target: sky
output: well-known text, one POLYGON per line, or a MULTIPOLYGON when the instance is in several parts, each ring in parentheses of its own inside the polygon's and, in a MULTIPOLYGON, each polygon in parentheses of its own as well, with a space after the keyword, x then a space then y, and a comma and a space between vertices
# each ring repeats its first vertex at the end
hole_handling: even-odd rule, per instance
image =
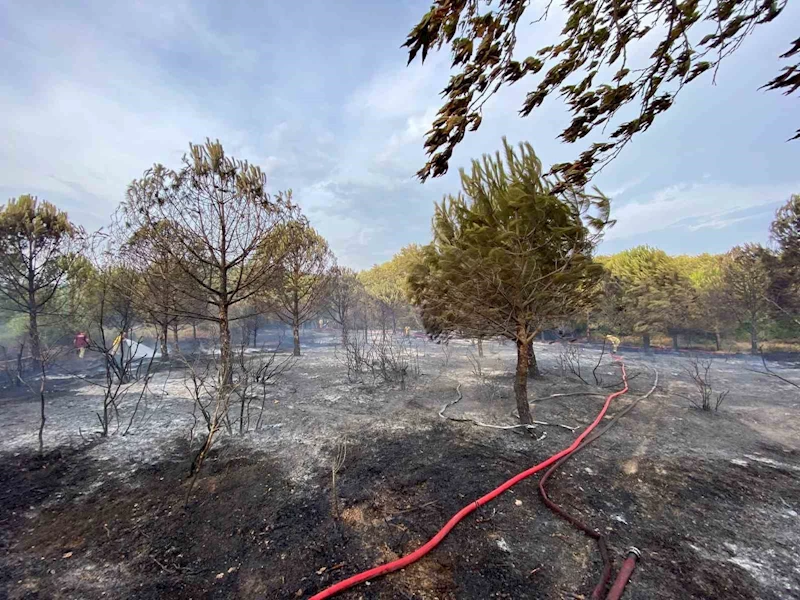
MULTIPOLYGON (((529 118, 516 115, 530 83, 524 80, 489 101, 480 131, 469 134, 455 152, 448 175, 422 184, 413 175, 425 162, 423 138, 435 116, 449 71, 449 56, 444 51, 407 67, 402 42, 429 5, 427 1, 316 0, 295 2, 152 0, 60 2, 0 0, 0 51, 5 60, 0 79, 0 199, 30 193, 53 202, 90 231, 108 224, 129 183, 156 162, 176 169, 190 142, 219 139, 229 154, 263 167, 271 192, 289 189, 314 226, 328 239, 341 264, 360 269, 387 260, 405 244, 428 242, 434 202, 459 189, 458 169, 469 165, 470 159, 500 148, 503 135, 512 142, 529 141, 546 166, 576 157, 580 149, 556 140, 569 118, 558 96, 529 118)), ((606 235, 599 251, 609 253, 644 243, 674 253, 724 252, 740 242, 768 242, 768 227, 776 209, 800 188, 800 141, 786 142, 799 126, 797 98, 757 89, 776 75, 800 20, 800 5, 790 3, 781 17, 757 30, 721 67, 713 85, 709 73, 683 91, 676 104, 592 181, 612 200, 612 216, 618 222, 606 235)), ((519 52, 530 52, 556 38, 564 14, 554 9, 545 23, 520 27, 519 52)))

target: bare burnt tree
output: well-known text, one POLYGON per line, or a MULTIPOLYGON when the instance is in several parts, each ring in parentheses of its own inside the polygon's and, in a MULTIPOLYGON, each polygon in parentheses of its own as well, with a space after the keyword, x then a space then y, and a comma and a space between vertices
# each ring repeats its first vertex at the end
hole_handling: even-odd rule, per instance
POLYGON ((177 282, 177 294, 188 302, 177 302, 176 316, 210 321, 219 328, 219 376, 211 425, 205 440, 193 461, 192 474, 199 470, 227 413, 231 395, 233 368, 233 351, 231 341, 231 308, 260 293, 273 278, 282 258, 274 252, 266 252, 267 259, 255 260, 265 241, 278 226, 295 212, 288 194, 269 195, 266 188, 266 177, 258 167, 226 155, 220 143, 208 140, 204 145, 190 144, 190 152, 183 157, 181 168, 174 172, 157 164, 129 186, 126 200, 121 209, 125 224, 131 232, 146 230, 151 243, 147 245, 154 253, 169 255, 183 276, 177 282), (198 310, 199 305, 205 306, 210 310, 198 310))
POLYGON ((405 390, 409 379, 416 380, 421 374, 418 351, 409 340, 402 336, 373 336, 366 338, 357 335, 347 337, 340 352, 337 348, 337 358, 346 367, 348 380, 352 382, 368 383, 374 386, 379 382, 390 384, 399 384, 401 390, 405 390))
POLYGON ((243 435, 250 431, 253 414, 253 401, 257 402, 257 415, 255 419, 255 430, 260 429, 264 413, 268 393, 270 388, 280 376, 291 368, 296 360, 294 356, 279 356, 280 341, 272 350, 263 349, 254 355, 246 353, 247 340, 244 340, 236 354, 234 372, 235 394, 239 401, 239 413, 233 425, 238 425, 239 434, 243 435))
POLYGON ((569 374, 575 375, 581 382, 588 385, 589 383, 584 379, 581 362, 581 350, 579 346, 567 342, 562 344, 558 359, 562 376, 566 376, 569 374))
POLYGON ((697 391, 697 396, 682 396, 689 400, 694 407, 709 412, 712 410, 717 411, 727 397, 730 390, 715 393, 712 385, 711 368, 713 363, 713 359, 704 360, 697 357, 693 357, 688 364, 684 366, 684 370, 697 391))
MULTIPOLYGON (((140 352, 141 339, 131 339, 130 335, 137 321, 137 316, 130 290, 136 288, 142 275, 124 264, 118 249, 111 247, 101 239, 99 248, 95 247, 94 274, 86 283, 86 289, 88 311, 84 316, 85 330, 90 332, 87 350, 99 354, 103 362, 103 382, 94 384, 100 388, 102 396, 102 408, 96 413, 100 426, 99 436, 108 437, 112 420, 116 420, 118 430, 120 425, 120 406, 136 385, 141 384, 139 399, 144 395, 150 379, 155 352, 140 352)), ((127 430, 132 425, 133 416, 127 430)))

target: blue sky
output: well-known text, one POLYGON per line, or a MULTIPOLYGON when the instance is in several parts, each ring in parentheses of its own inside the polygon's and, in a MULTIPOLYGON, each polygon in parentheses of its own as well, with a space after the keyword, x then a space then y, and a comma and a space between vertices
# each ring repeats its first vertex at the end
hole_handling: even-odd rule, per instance
MULTIPOLYGON (((290 188, 314 225, 328 238, 341 263, 360 269, 385 260, 406 243, 428 241, 433 202, 458 189, 457 169, 482 153, 496 151, 504 134, 512 141, 530 141, 546 165, 574 157, 580 148, 558 144, 556 137, 568 119, 557 97, 531 118, 521 119, 516 114, 528 84, 524 81, 491 100, 480 131, 468 135, 455 154, 449 175, 422 185, 413 176, 424 162, 423 136, 435 114, 449 67, 445 52, 407 68, 402 42, 429 2, 305 1, 296 3, 155 1, 27 2, 7 0, 0 5, 0 48, 5 64, 0 79, 0 198, 32 192, 57 204, 89 230, 104 225, 124 195, 127 184, 156 161, 174 168, 190 143, 218 137, 230 154, 260 165, 267 172, 271 191, 290 188)), ((760 29, 721 67, 714 87, 709 76, 685 89, 675 106, 595 179, 594 184, 613 198, 612 212, 618 223, 607 235, 600 251, 609 253, 644 242, 674 253, 721 252, 742 241, 767 242, 767 228, 776 208, 800 187, 800 142, 785 142, 799 125, 796 99, 757 89, 779 71, 778 55, 787 50, 800 20, 800 6, 791 4, 777 21, 760 29)), ((554 11, 547 23, 520 32, 520 51, 538 48, 560 30, 560 12, 554 11)))

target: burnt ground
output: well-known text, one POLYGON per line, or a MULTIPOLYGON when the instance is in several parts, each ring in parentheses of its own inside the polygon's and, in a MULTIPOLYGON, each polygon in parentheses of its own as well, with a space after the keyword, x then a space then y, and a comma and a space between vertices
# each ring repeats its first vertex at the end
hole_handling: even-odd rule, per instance
MULTIPOLYGON (((339 579, 410 552, 430 538, 456 511, 512 476, 568 445, 577 433, 544 425, 533 435, 442 420, 436 414, 461 382, 464 400, 448 411, 495 423, 511 423, 510 346, 490 345, 481 378, 470 372, 465 342, 448 359, 439 348, 424 346, 420 375, 404 390, 385 384, 347 383, 330 347, 314 346, 277 387, 268 409, 273 427, 241 438, 222 437, 187 502, 189 451, 184 412, 192 405, 180 397, 180 376, 172 375, 128 436, 86 441, 67 430, 89 425, 91 392, 74 381, 61 382, 53 400, 49 452, 38 458, 27 431, 37 405, 21 397, 3 398, 9 422, 0 455, 0 598, 306 598, 339 579), (331 459, 346 441, 346 458, 337 478, 338 516, 332 505, 331 459)), ((612 405, 613 414, 652 386, 652 366, 660 372, 659 388, 588 449, 565 464, 549 483, 550 497, 607 534, 617 568, 632 544, 644 555, 626 591, 625 598, 699 598, 762 599, 800 597, 800 394, 777 380, 746 371, 759 365, 744 358, 716 359, 715 384, 732 392, 717 414, 690 409, 682 358, 629 356, 632 392, 612 405)), ((580 598, 589 596, 602 567, 593 542, 548 511, 538 499, 535 476, 468 516, 433 552, 413 566, 340 595, 350 599, 580 598)), ((535 419, 574 426, 588 424, 602 405, 602 397, 570 396, 543 400, 534 404, 535 419)), ((599 391, 560 371, 557 345, 536 347, 546 375, 531 385, 532 398, 556 392, 599 391)), ((603 385, 615 384, 614 366, 602 365, 603 385)), ((800 381, 800 371, 776 363, 773 368, 800 381)))

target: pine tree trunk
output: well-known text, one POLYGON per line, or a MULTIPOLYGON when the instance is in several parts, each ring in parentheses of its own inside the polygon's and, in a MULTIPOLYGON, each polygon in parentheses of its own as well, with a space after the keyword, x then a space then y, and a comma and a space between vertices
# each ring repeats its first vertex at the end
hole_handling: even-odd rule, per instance
POLYGON ((38 433, 39 449, 39 456, 43 455, 43 433, 46 421, 45 410, 45 397, 46 375, 46 371, 44 362, 40 362, 41 373, 40 392, 40 425, 38 433))
POLYGON ((257 343, 258 327, 258 323, 257 318, 254 322, 253 333, 253 339, 252 344, 253 348, 256 348, 258 344, 257 343))
POLYGON ((34 310, 29 313, 29 335, 31 346, 32 366, 32 370, 35 371, 39 369, 42 361, 41 350, 38 326, 38 317, 36 311, 34 310))
POLYGON ((649 353, 650 351, 650 334, 648 333, 644 333, 643 335, 642 333, 642 338, 643 348, 645 353, 649 353))
POLYGON ((293 356, 300 356, 301 354, 300 338, 299 329, 299 325, 296 321, 293 324, 293 356))
POLYGON ((173 338, 176 352, 180 352, 179 341, 178 324, 176 323, 174 324, 173 325, 173 338))
POLYGON ((532 379, 541 377, 541 373, 538 367, 538 364, 534 350, 532 340, 527 344, 528 364, 528 378, 532 379))
POLYGON ((525 341, 526 334, 524 330, 518 334, 519 336, 516 343, 517 347, 517 363, 514 387, 515 396, 517 408, 521 424, 532 424, 532 417, 528 400, 527 387, 527 383, 529 367, 529 362, 528 345, 525 341))
POLYGON ((481 359, 484 355, 483 348, 483 340, 480 336, 477 340, 478 354, 478 355, 481 359))
POLYGON ((159 337, 160 345, 160 349, 162 358, 167 359, 169 358, 168 339, 168 324, 165 318, 161 327, 161 332, 159 337))
POLYGON ((715 332, 715 341, 716 349, 717 351, 721 351, 721 337, 720 333, 717 329, 715 332))
POLYGON ((672 337, 672 346, 674 351, 678 351, 679 350, 679 346, 678 333, 673 333, 671 337, 672 337))
MULTIPOLYGON (((233 380, 231 335, 228 311, 228 306, 223 304, 219 309, 220 365, 221 379, 224 383, 224 387, 231 385, 233 380)), ((223 389, 218 392, 222 395, 227 394, 227 390, 223 389)))
POLYGON ((758 354, 758 337, 756 327, 752 324, 750 328, 751 346, 751 354, 758 354))
POLYGON ((23 356, 24 358, 25 341, 23 338, 20 342, 19 351, 17 355, 17 362, 16 380, 15 382, 17 388, 23 385, 24 363, 23 356))
POLYGON ((197 327, 195 322, 192 322, 192 328, 193 342, 196 348, 197 340, 197 327))
POLYGON ((295 289, 293 296, 293 356, 301 356, 300 337, 299 333, 300 321, 300 316, 299 299, 297 290, 295 289))
MULTIPOLYGON (((42 362, 40 341, 38 326, 38 306, 36 298, 36 287, 35 274, 32 265, 28 267, 27 280, 29 327, 29 333, 31 345, 31 354, 33 362, 33 372, 39 370, 42 362)), ((29 241, 29 256, 33 256, 33 246, 29 241)))

